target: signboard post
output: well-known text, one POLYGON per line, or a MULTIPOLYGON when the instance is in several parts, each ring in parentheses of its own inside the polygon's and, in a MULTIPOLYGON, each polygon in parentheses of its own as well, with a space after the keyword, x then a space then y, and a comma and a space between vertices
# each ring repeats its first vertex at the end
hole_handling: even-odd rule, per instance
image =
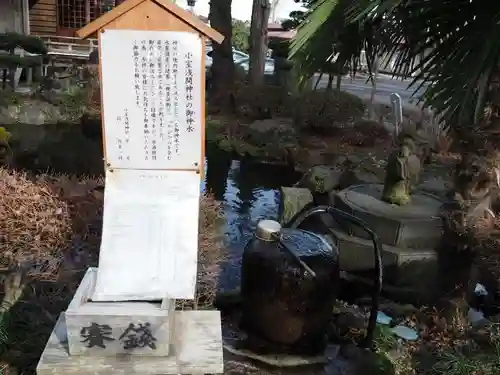
POLYGON ((106 170, 103 229, 98 268, 88 270, 67 310, 60 318, 36 369, 40 375, 67 372, 105 374, 122 371, 128 373, 151 374, 223 373, 220 313, 216 311, 175 311, 175 299, 194 299, 197 267, 200 186, 204 163, 205 105, 205 42, 210 39, 219 44, 224 38, 190 13, 178 7, 169 0, 127 0, 80 30, 77 34, 83 38, 97 35, 99 42, 99 61, 102 107, 103 141, 106 170))

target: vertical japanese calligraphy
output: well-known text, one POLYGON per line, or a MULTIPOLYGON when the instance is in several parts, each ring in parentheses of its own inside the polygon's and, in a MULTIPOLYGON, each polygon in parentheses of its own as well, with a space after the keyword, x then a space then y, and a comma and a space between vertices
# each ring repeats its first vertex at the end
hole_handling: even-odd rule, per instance
POLYGON ((187 52, 184 57, 185 61, 184 61, 186 69, 185 80, 185 94, 186 92, 185 101, 186 131, 190 133, 194 132, 196 124, 195 123, 195 109, 193 106, 193 94, 196 95, 196 93, 193 93, 194 86, 193 77, 193 55, 191 52, 187 52))
POLYGON ((175 39, 172 43, 172 65, 173 87, 173 95, 174 119, 174 146, 175 154, 179 156, 179 139, 180 135, 179 130, 179 90, 182 88, 178 86, 179 81, 178 79, 179 71, 179 43, 175 39))
POLYGON ((107 30, 101 37, 101 50, 104 126, 106 161, 114 168, 151 169, 172 169, 195 170, 202 160, 202 141, 203 137, 201 105, 204 95, 201 86, 204 73, 202 69, 202 42, 200 37, 194 33, 118 30, 107 30))

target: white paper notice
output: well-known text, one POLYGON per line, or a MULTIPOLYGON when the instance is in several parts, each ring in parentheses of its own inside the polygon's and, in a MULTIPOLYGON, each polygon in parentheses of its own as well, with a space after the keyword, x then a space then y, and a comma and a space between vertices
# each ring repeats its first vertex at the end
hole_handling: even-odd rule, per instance
POLYGON ((100 34, 103 103, 106 162, 114 168, 147 169, 196 169, 202 161, 202 99, 204 95, 201 84, 205 73, 202 69, 202 40, 198 34, 182 32, 123 30, 108 30, 100 34))
POLYGON ((103 227, 97 282, 92 299, 96 301, 115 301, 158 300, 164 298, 190 299, 194 298, 197 271, 200 176, 194 172, 170 171, 117 170, 106 174, 103 227))

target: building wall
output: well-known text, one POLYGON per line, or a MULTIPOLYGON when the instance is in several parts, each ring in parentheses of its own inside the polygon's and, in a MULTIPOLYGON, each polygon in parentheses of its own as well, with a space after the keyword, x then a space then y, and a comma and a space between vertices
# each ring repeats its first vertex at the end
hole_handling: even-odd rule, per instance
POLYGON ((7 32, 14 32, 23 33, 22 1, 18 0, 0 0, 0 33, 7 32))
POLYGON ((57 7, 56 0, 40 0, 30 9, 29 13, 30 31, 31 35, 56 35, 57 31, 57 7))

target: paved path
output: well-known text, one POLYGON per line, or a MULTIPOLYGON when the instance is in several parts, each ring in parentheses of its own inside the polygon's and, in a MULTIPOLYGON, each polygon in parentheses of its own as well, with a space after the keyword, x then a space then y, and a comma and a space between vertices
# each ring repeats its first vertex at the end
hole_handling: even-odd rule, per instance
MULTIPOLYGON (((398 93, 401 97, 404 103, 408 104, 410 100, 416 102, 418 97, 423 94, 423 89, 421 89, 412 97, 414 90, 418 87, 417 83, 409 89, 408 87, 412 80, 403 80, 384 75, 380 75, 377 80, 377 89, 375 97, 375 102, 385 103, 389 104, 390 100, 389 97, 391 93, 398 93)), ((343 77, 341 86, 343 90, 364 98, 369 98, 371 93, 371 82, 367 83, 368 75, 360 75, 353 79, 348 76, 343 77)), ((323 88, 327 86, 328 79, 325 75, 319 83, 318 88, 323 88)))

